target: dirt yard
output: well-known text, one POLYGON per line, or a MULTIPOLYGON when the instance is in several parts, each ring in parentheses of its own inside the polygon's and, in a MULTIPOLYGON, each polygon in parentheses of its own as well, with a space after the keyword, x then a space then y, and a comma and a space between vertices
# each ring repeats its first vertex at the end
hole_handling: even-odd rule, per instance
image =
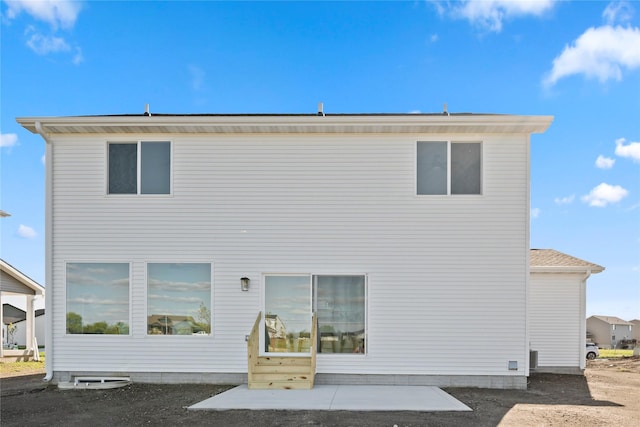
POLYGON ((166 425, 275 426, 426 426, 430 425, 445 426, 473 425, 478 426, 640 426, 640 357, 631 358, 589 361, 585 376, 537 374, 531 376, 527 391, 454 388, 445 390, 473 409, 473 412, 454 412, 436 413, 402 412, 296 411, 188 411, 186 407, 225 390, 229 387, 208 385, 161 385, 139 384, 112 390, 62 390, 42 382, 42 374, 0 378, 1 396, 0 424, 4 427, 15 426, 162 426, 166 425))

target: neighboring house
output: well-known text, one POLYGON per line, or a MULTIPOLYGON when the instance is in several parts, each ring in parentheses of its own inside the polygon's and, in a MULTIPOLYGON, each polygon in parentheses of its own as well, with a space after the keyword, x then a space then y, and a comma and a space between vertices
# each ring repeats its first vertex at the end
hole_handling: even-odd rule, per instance
MULTIPOLYGON (((16 334, 19 334, 20 329, 24 329, 25 338, 22 344, 26 346, 26 350, 17 353, 17 350, 6 350, 0 347, 0 357, 10 356, 33 357, 38 357, 35 347, 36 337, 37 332, 36 327, 34 299, 45 295, 44 288, 39 284, 11 265, 0 259, 0 318, 2 318, 4 323, 4 304, 2 304, 2 297, 7 296, 24 296, 26 303, 25 322, 22 324, 23 328, 16 329, 16 334)), ((3 344, 7 341, 8 337, 3 324, 3 344)), ((9 315, 16 314, 12 309, 9 315)), ((45 343, 37 341, 39 346, 45 343)), ((41 316, 44 322, 45 316, 41 316)))
POLYGON ((282 339, 286 338, 287 333, 286 328, 281 320, 278 315, 266 314, 264 322, 267 330, 271 339, 282 339))
POLYGON ((640 319, 634 319, 629 321, 632 325, 633 337, 636 341, 636 346, 640 346, 640 319))
POLYGON ((311 312, 317 312, 320 336, 326 339, 314 365, 317 383, 416 384, 526 388, 530 356, 529 275, 529 158, 531 134, 545 132, 553 117, 475 114, 330 114, 284 115, 131 115, 19 118, 17 122, 46 140, 47 313, 51 315, 47 337, 47 376, 62 382, 76 375, 128 375, 136 382, 247 382, 247 337, 251 330, 260 330, 260 352, 265 352, 265 323, 253 327, 259 312, 277 315, 285 327, 292 357, 310 351, 311 312), (208 316, 212 333, 186 336, 149 333, 148 317, 157 313, 173 316, 208 316), (85 326, 108 333, 83 333, 85 326))
MULTIPOLYGON (((14 335, 14 343, 20 346, 26 346, 27 338, 26 312, 9 304, 4 303, 3 306, 3 345, 9 345, 9 335, 7 331, 9 323, 13 324, 16 328, 14 335)), ((45 340, 45 309, 35 309, 35 335, 39 346, 44 346, 45 340)))
POLYGON ((623 345, 620 341, 633 339, 633 324, 617 317, 613 316, 599 316, 595 315, 588 318, 586 322, 587 331, 592 337, 593 341, 601 348, 619 348, 623 345))
POLYGON ((164 314, 162 315, 152 315, 148 317, 147 326, 147 334, 152 335, 189 335, 200 332, 203 329, 199 327, 191 316, 177 316, 164 314))
POLYGON ((590 275, 602 272, 603 267, 551 249, 532 249, 530 253, 530 261, 531 283, 529 296, 530 330, 531 349, 537 352, 538 360, 536 371, 566 373, 578 372, 585 368, 585 352, 586 282, 590 275))

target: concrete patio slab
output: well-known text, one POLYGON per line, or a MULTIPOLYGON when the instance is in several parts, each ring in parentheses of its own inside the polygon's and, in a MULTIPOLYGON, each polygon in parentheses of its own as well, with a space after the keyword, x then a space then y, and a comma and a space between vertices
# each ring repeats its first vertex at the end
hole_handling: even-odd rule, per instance
POLYGON ((469 407, 437 387, 431 386, 389 386, 337 385, 316 385, 312 390, 249 390, 246 385, 241 385, 191 406, 187 409, 194 410, 229 410, 238 409, 261 410, 338 410, 361 411, 420 411, 424 412, 439 411, 472 411, 469 407))

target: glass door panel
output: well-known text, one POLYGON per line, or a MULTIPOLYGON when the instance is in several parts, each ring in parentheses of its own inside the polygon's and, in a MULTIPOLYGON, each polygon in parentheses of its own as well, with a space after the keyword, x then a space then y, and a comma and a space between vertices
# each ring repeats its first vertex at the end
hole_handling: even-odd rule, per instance
POLYGON ((264 349, 266 353, 310 353, 311 309, 311 277, 307 275, 302 276, 292 275, 267 275, 265 279, 265 290, 264 349))
POLYGON ((314 277, 314 294, 315 308, 317 315, 320 340, 318 353, 365 353, 365 276, 338 276, 320 275, 314 277))

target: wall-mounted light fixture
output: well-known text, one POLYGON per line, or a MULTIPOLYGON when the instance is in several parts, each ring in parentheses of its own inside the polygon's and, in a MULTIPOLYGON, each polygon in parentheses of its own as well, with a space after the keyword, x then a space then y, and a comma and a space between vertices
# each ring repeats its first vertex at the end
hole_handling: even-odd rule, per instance
POLYGON ((244 291, 248 291, 249 289, 250 279, 246 277, 242 277, 240 280, 241 284, 241 290, 244 291))

